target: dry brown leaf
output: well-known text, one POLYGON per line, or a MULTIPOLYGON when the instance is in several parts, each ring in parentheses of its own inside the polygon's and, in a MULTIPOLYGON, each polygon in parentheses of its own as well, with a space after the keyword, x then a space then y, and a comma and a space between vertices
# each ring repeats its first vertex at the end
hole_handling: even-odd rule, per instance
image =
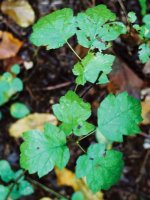
POLYGON ((128 91, 129 94, 134 96, 138 98, 140 95, 140 91, 144 84, 143 80, 138 77, 122 60, 118 59, 117 58, 113 66, 113 69, 109 76, 110 77, 110 81, 107 87, 110 93, 112 92, 114 93, 119 92, 128 91))
POLYGON ((103 194, 102 192, 98 192, 95 194, 92 193, 89 189, 85 183, 85 181, 81 179, 77 179, 74 173, 71 171, 65 168, 62 170, 57 169, 59 168, 55 168, 55 172, 57 177, 57 181, 60 186, 63 186, 64 185, 72 187, 74 190, 75 191, 81 191, 83 194, 86 200, 103 200, 103 194))
POLYGON ((35 14, 31 6, 28 2, 29 1, 23 0, 6 0, 2 2, 1 7, 2 12, 7 15, 15 21, 19 26, 24 27, 24 28, 29 26, 33 24, 35 20, 35 14))
POLYGON ((4 59, 8 58, 13 57, 17 54, 23 44, 23 42, 15 38, 12 34, 8 32, 4 32, 0 31, 0 59, 4 59))
POLYGON ((10 126, 9 130, 9 134, 14 137, 17 138, 21 137, 23 132, 30 131, 28 130, 34 129, 43 130, 43 127, 44 123, 49 122, 54 125, 57 125, 57 120, 55 116, 51 114, 43 113, 33 113, 35 114, 31 114, 24 118, 19 120, 10 126))
POLYGON ((144 125, 150 124, 150 99, 144 99, 146 100, 142 102, 142 115, 143 119, 142 124, 146 124, 144 125))

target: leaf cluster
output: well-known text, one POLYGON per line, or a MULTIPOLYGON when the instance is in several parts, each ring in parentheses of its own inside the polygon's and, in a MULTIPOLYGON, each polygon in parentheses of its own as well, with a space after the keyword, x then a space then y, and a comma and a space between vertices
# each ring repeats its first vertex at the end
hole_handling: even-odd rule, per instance
POLYGON ((143 24, 141 25, 137 24, 136 22, 137 18, 135 13, 133 12, 132 12, 128 13, 129 22, 130 21, 133 25, 133 27, 137 32, 138 33, 141 40, 141 44, 139 46, 139 58, 142 63, 146 63, 150 58, 150 14, 147 14, 143 16, 142 20, 143 24))
MULTIPOLYGON (((39 177, 41 177, 52 171, 56 165, 60 170, 65 167, 69 161, 70 157, 70 153, 69 149, 70 145, 77 145, 83 150, 84 155, 79 156, 76 162, 76 176, 80 178, 85 177, 89 188, 94 192, 104 189, 109 189, 113 184, 117 183, 121 176, 124 163, 121 152, 107 148, 107 142, 96 143, 90 145, 87 151, 82 148, 79 142, 98 130, 102 134, 106 141, 117 142, 123 142, 123 135, 132 135, 140 132, 138 125, 141 121, 141 106, 139 100, 130 96, 125 92, 115 95, 110 94, 102 101, 98 109, 97 116, 97 126, 89 123, 89 119, 92 113, 90 104, 86 102, 74 91, 69 90, 65 95, 60 98, 59 103, 55 104, 52 108, 55 115, 59 121, 59 125, 55 126, 49 123, 45 123, 44 131, 32 130, 23 134, 24 141, 21 146, 20 165, 32 174, 37 172, 39 177)), ((125 33, 126 29, 123 23, 116 21, 116 16, 104 5, 100 5, 93 8, 90 8, 76 16, 73 15, 73 11, 68 8, 63 9, 43 17, 33 26, 33 32, 30 38, 33 44, 37 46, 45 46, 49 49, 55 49, 60 47, 67 43, 69 47, 68 39, 76 34, 78 43, 83 46, 89 48, 88 54, 82 59, 78 55, 79 61, 73 66, 73 73, 76 77, 76 84, 84 86, 87 82, 100 84, 104 84, 109 81, 108 76, 115 58, 113 55, 106 54, 102 51, 110 47, 110 42, 114 40, 121 34, 125 33)), ((132 13, 129 17, 134 21, 134 16, 132 13)))
POLYGON ((0 176, 1 180, 6 184, 4 185, 8 184, 6 185, 8 186, 0 185, 0 199, 2 200, 6 200, 8 193, 9 195, 9 197, 13 200, 20 199, 20 197, 25 196, 27 196, 33 193, 34 191, 31 185, 28 181, 26 181, 24 176, 21 174, 23 174, 23 170, 19 170, 15 172, 11 169, 10 164, 5 160, 1 160, 0 163, 0 176), (14 184, 16 180, 18 180, 16 184, 14 184), (12 187, 12 191, 11 189, 12 187))
POLYGON ((16 75, 20 72, 20 67, 18 65, 14 65, 12 68, 12 73, 8 72, 2 73, 4 74, 0 76, 0 106, 1 106, 7 102, 9 101, 9 100, 14 94, 23 90, 23 84, 21 79, 17 77, 13 76, 16 75))

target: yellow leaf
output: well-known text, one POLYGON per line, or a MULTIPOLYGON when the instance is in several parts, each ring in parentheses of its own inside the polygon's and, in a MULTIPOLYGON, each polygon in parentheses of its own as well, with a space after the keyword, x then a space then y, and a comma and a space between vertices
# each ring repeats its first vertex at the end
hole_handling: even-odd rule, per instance
POLYGON ((150 124, 150 99, 148 98, 146 99, 144 99, 146 100, 142 102, 142 115, 143 119, 142 124, 146 124, 144 125, 150 124))
POLYGON ((39 200, 52 200, 52 199, 48 197, 44 197, 39 200))
POLYGON ((93 194, 89 188, 87 186, 84 180, 82 179, 77 179, 74 173, 71 171, 65 168, 62 170, 57 169, 59 168, 55 168, 55 171, 57 178, 58 185, 62 186, 64 185, 72 187, 74 190, 75 191, 81 191, 83 194, 86 200, 103 200, 103 193, 101 192, 99 192, 95 194, 93 194))
POLYGON ((31 114, 26 117, 19 120, 10 126, 9 131, 10 135, 16 138, 17 138, 21 137, 23 132, 30 131, 28 130, 35 129, 42 130, 43 128, 44 123, 49 122, 53 124, 54 125, 58 124, 57 123, 57 120, 55 116, 50 114, 44 113, 33 113, 35 114, 31 114))
POLYGON ((24 28, 29 26, 33 24, 35 20, 35 14, 31 6, 28 2, 29 1, 23 0, 6 0, 2 2, 1 7, 2 12, 7 15, 15 21, 19 26, 24 27, 24 28))

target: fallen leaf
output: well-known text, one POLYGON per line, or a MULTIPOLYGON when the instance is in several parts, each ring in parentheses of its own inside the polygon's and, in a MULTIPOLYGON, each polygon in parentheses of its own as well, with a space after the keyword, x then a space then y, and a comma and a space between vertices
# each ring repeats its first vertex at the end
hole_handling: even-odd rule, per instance
POLYGON ((18 52, 22 46, 23 44, 23 42, 15 38, 12 34, 8 32, 4 32, 0 31, 0 59, 4 59, 12 57, 14 57, 18 52))
POLYGON ((28 2, 29 1, 23 0, 6 0, 2 2, 1 7, 2 12, 7 15, 11 18, 20 26, 25 28, 33 24, 35 20, 35 14, 31 6, 28 2))
POLYGON ((89 188, 87 186, 84 180, 82 179, 77 179, 74 173, 71 171, 65 168, 62 170, 57 169, 59 168, 55 168, 55 171, 57 178, 58 185, 62 186, 64 185, 72 187, 74 190, 75 191, 81 191, 83 194, 86 200, 103 200, 103 193, 101 192, 99 192, 95 194, 93 194, 89 188))
POLYGON ((6 59, 3 61, 4 70, 8 72, 11 72, 11 67, 15 64, 19 64, 20 65, 24 63, 22 62, 24 62, 22 58, 16 55, 16 56, 6 59))
POLYGON ((22 136, 22 133, 30 130, 33 129, 43 130, 43 127, 44 123, 49 122, 53 124, 53 125, 57 125, 57 120, 55 116, 51 114, 43 113, 33 113, 35 114, 31 114, 26 117, 21 119, 17 121, 13 124, 10 126, 9 130, 9 134, 13 137, 18 138, 22 136))
POLYGON ((143 80, 138 77, 122 60, 118 59, 116 59, 114 65, 113 64, 113 69, 111 73, 110 74, 110 81, 107 86, 110 93, 112 92, 114 93, 119 92, 128 91, 129 94, 135 97, 139 98, 141 89, 144 85, 144 84, 143 80))
POLYGON ((146 125, 149 124, 150 124, 150 99, 145 99, 145 101, 141 102, 142 106, 142 115, 143 119, 142 124, 146 125))

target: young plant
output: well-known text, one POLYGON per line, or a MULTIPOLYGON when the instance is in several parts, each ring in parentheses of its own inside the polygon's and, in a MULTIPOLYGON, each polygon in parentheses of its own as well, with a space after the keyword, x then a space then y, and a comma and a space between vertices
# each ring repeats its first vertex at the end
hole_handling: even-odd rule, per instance
POLYGON ((135 23, 137 18, 135 13, 134 12, 130 12, 129 14, 128 12, 129 21, 133 24, 133 28, 136 30, 139 35, 140 41, 141 39, 140 43, 141 43, 139 46, 139 58, 142 63, 146 63, 150 58, 150 14, 144 15, 143 20, 142 18, 143 25, 141 25, 141 26, 135 23))
POLYGON ((58 104, 53 105, 53 112, 61 124, 57 127, 49 123, 45 124, 43 132, 36 130, 29 131, 23 134, 24 141, 21 147, 20 163, 22 167, 27 170, 32 174, 37 172, 39 177, 46 175, 56 166, 60 169, 64 168, 70 160, 70 154, 68 144, 75 145, 82 149, 83 153, 77 160, 76 165, 76 176, 79 178, 86 177, 87 186, 95 193, 102 189, 107 190, 113 185, 117 183, 121 176, 124 164, 122 153, 118 151, 107 148, 106 141, 117 142, 123 142, 123 136, 134 135, 140 132, 138 125, 142 120, 141 115, 141 108, 140 101, 130 96, 125 92, 116 95, 110 94, 102 101, 98 109, 97 116, 97 127, 87 121, 91 114, 91 105, 83 100, 81 95, 76 92, 78 86, 82 87, 88 82, 92 84, 106 84, 109 80, 108 76, 115 58, 115 55, 105 54, 103 50, 107 49, 111 46, 111 42, 116 39, 122 34, 126 34, 126 28, 123 23, 116 21, 116 15, 109 10, 105 5, 101 5, 87 9, 86 11, 75 16, 70 8, 59 10, 41 18, 33 27, 33 32, 30 38, 32 43, 38 46, 45 46, 49 49, 56 49, 61 47, 66 43, 79 60, 73 67, 73 73, 76 77, 75 83, 77 84, 74 91, 69 90, 65 95, 61 97, 58 104), (91 144, 86 152, 80 144, 80 141, 95 133, 99 131, 105 139, 105 142, 91 144), (75 35, 77 36, 77 40, 80 45, 89 49, 88 53, 82 60, 67 40, 75 35), (74 133, 77 139, 71 140, 74 133))
POLYGON ((33 193, 34 191, 31 185, 27 180, 26 182, 24 175, 24 171, 22 170, 21 169, 15 172, 12 170, 9 164, 6 160, 1 160, 0 163, 0 176, 1 180, 8 186, 0 185, 0 199, 2 200, 6 200, 10 197, 13 200, 19 199, 23 196, 27 196, 33 193))
POLYGON ((21 79, 17 77, 14 77, 15 74, 15 76, 20 73, 20 69, 19 65, 15 64, 17 65, 12 66, 11 69, 11 73, 7 72, 6 72, 2 75, 0 77, 0 106, 1 106, 9 101, 9 100, 14 94, 23 90, 23 84, 21 79))

